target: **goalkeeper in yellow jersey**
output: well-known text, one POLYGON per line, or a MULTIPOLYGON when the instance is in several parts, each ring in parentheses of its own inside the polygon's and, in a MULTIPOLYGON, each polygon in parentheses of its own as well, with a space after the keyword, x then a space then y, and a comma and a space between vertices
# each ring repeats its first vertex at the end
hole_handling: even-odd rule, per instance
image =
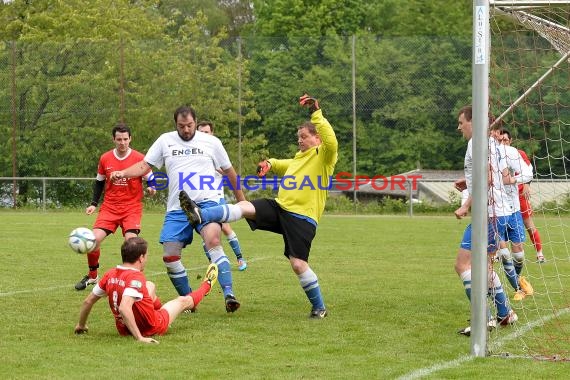
POLYGON ((242 201, 234 205, 222 205, 201 210, 188 196, 183 190, 180 194, 180 204, 192 225, 211 222, 223 223, 236 221, 245 217, 252 230, 258 229, 281 234, 285 244, 284 255, 289 259, 292 269, 298 277, 300 284, 312 305, 310 318, 321 319, 327 316, 327 310, 321 292, 317 276, 309 266, 308 262, 311 245, 316 233, 316 229, 323 212, 335 165, 338 158, 338 144, 333 128, 323 115, 317 100, 306 94, 299 99, 300 106, 310 108, 311 120, 300 125, 297 132, 299 150, 292 159, 271 159, 263 161, 258 165, 257 176, 264 177, 270 170, 282 178, 277 198, 273 199, 259 199, 251 201, 242 201))

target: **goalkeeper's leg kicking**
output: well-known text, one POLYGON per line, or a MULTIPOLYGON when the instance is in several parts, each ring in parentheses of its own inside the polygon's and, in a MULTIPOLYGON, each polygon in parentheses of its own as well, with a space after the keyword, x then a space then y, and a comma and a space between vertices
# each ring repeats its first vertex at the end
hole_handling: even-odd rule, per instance
POLYGON ((297 177, 309 180, 316 184, 318 180, 325 187, 312 188, 308 186, 302 189, 281 187, 276 199, 259 199, 251 202, 242 201, 234 205, 222 205, 201 209, 183 192, 180 193, 180 203, 187 216, 189 222, 193 225, 212 222, 224 223, 246 218, 252 230, 259 229, 281 234, 284 242, 284 254, 289 260, 292 270, 297 276, 300 284, 312 306, 310 318, 321 319, 327 316, 328 312, 324 303, 317 276, 308 264, 310 250, 328 193, 328 185, 338 158, 338 144, 333 128, 323 116, 317 100, 305 94, 299 100, 300 105, 309 108, 312 120, 299 125, 297 132, 299 151, 292 159, 271 159, 262 161, 258 166, 257 175, 263 178, 269 170, 282 177, 297 177))

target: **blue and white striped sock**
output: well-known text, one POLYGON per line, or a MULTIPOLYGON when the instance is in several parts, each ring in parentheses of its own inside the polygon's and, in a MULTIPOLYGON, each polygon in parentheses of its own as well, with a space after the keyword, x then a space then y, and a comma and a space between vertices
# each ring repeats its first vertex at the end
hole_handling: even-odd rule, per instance
POLYGON ((495 272, 490 275, 492 275, 492 279, 493 287, 489 288, 489 292, 493 297, 494 302, 497 309, 497 316, 502 319, 507 316, 510 310, 510 307, 499 278, 495 272))
POLYGON ((523 266, 524 266, 524 259, 525 255, 524 250, 523 251, 517 252, 513 252, 514 261, 513 259, 513 261, 516 273, 519 275, 521 274, 523 266))
POLYGON ((236 258, 241 259, 242 257, 241 247, 240 246, 239 241, 235 232, 232 232, 231 234, 227 236, 227 239, 236 257, 236 258))
POLYGON ((317 275, 313 272, 311 268, 308 268, 303 274, 298 275, 299 281, 303 289, 312 305, 312 309, 325 309, 325 306, 318 281, 317 275))
POLYGON ((225 254, 221 246, 212 247, 208 252, 211 258, 211 262, 217 264, 218 268, 218 281, 223 292, 224 297, 230 294, 234 295, 233 294, 233 283, 232 279, 231 266, 228 258, 225 254))
POLYGON ((191 291, 191 289, 187 275, 186 269, 180 260, 169 262, 164 261, 167 269, 167 273, 178 294, 182 296, 188 295, 191 291))
POLYGON ((201 215, 203 223, 213 222, 224 223, 229 222, 233 222, 239 220, 242 216, 242 212, 240 207, 236 205, 226 204, 201 209, 201 215))
POLYGON ((469 300, 471 300, 471 271, 469 268, 469 270, 462 272, 460 275, 465 291, 466 294, 469 300))

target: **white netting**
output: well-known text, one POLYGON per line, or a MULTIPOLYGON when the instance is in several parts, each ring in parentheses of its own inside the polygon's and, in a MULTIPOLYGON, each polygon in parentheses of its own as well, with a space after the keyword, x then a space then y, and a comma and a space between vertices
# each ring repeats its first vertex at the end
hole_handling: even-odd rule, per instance
MULTIPOLYGON (((570 187, 568 171, 570 167, 570 41, 570 3, 561 1, 525 1, 495 1, 491 13, 491 30, 490 107, 511 134, 514 146, 526 152, 535 170, 534 180, 531 185, 531 203, 534 208, 533 220, 539 232, 546 263, 536 263, 536 247, 527 235, 525 246, 526 259, 522 273, 534 286, 534 295, 519 301, 513 301, 513 290, 506 278, 502 276, 503 288, 508 291, 510 304, 519 316, 519 322, 511 328, 500 329, 490 335, 489 348, 491 354, 508 353, 516 355, 565 360, 570 360, 570 187)), ((502 274, 502 270, 497 264, 495 270, 502 274)))

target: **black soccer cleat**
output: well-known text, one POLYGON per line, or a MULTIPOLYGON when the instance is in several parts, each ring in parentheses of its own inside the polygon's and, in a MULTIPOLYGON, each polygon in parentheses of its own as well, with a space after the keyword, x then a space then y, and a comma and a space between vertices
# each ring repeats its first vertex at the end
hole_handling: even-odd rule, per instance
POLYGON ((94 278, 94 279, 89 277, 89 275, 85 275, 75 286, 75 289, 79 291, 82 290, 86 289, 87 285, 94 285, 98 282, 99 278, 99 277, 94 278))
POLYGON ((185 213, 190 224, 195 227, 202 223, 201 213, 199 207, 189 196, 183 189, 179 194, 180 207, 185 213))
POLYGON ((225 298, 225 302, 226 310, 228 313, 232 313, 238 310, 240 306, 239 302, 234 295, 230 294, 228 294, 225 298))
POLYGON ((324 319, 328 314, 327 310, 325 309, 312 309, 310 314, 309 317, 311 319, 324 319))

